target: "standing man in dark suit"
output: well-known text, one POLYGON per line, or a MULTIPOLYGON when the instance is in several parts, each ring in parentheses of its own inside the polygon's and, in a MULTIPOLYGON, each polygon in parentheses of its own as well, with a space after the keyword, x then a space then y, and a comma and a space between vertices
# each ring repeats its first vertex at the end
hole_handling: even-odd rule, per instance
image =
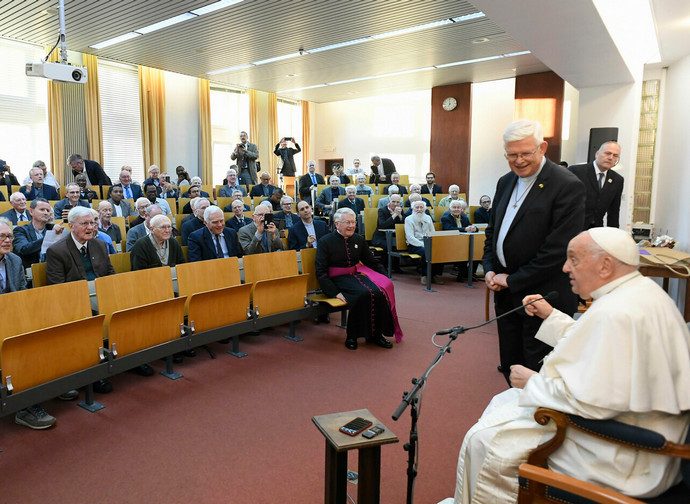
POLYGON ((25 197, 28 201, 38 198, 44 198, 48 200, 60 200, 59 195, 56 189, 52 186, 44 184, 44 178, 42 169, 38 168, 32 168, 29 173, 31 180, 31 182, 25 186, 22 186, 19 190, 25 197))
POLYGON ((94 238, 97 234, 97 223, 90 209, 79 206, 73 208, 68 215, 71 231, 68 236, 49 247, 46 253, 46 276, 48 285, 81 280, 93 280, 98 277, 116 274, 110 261, 106 244, 102 241, 94 238))
MULTIPOLYGON (((505 154, 511 171, 498 180, 490 222, 487 227, 483 262, 486 286, 494 291, 496 315, 500 315, 520 306, 524 297, 532 292, 544 295, 554 290, 560 295, 553 302, 562 313, 573 314, 577 307, 577 297, 572 293, 568 276, 560 270, 566 259, 567 244, 582 228, 584 217, 585 193, 583 184, 575 176, 546 158, 547 143, 543 139, 542 127, 538 122, 521 119, 510 124, 503 135, 505 154)), ((542 322, 520 310, 499 320, 498 324, 501 370, 508 381, 511 365, 520 364, 534 370, 539 370, 542 358, 551 350, 550 346, 533 338, 542 322)))
POLYGON ((373 184, 386 183, 390 180, 389 178, 392 173, 396 171, 395 165, 392 160, 375 155, 371 157, 371 174, 369 182, 373 184))
POLYGON ((86 173, 88 185, 112 185, 111 179, 106 174, 104 170, 99 163, 89 160, 84 160, 80 154, 72 154, 68 159, 68 164, 70 164, 74 176, 84 172, 86 173))
POLYGON ((308 163, 308 173, 302 176, 299 180, 299 191, 300 199, 305 200, 310 199, 311 192, 312 188, 316 189, 315 185, 320 184, 324 185, 326 183, 324 178, 322 175, 315 172, 315 161, 311 159, 308 163))
POLYGON ((590 163, 572 166, 567 168, 583 182, 586 190, 586 196, 584 230, 596 227, 603 227, 603 220, 606 215, 607 227, 619 227, 619 220, 621 197, 624 185, 624 178, 612 169, 620 160, 620 145, 614 141, 608 141, 601 145, 595 154, 595 160, 590 163))
POLYGON ((428 172, 426 175, 426 179, 427 183, 421 187, 421 194, 430 194, 434 195, 439 193, 443 193, 442 187, 435 183, 435 174, 432 172, 428 172))
POLYGON ((256 160, 259 156, 258 146, 248 141, 248 135, 244 130, 240 134, 240 142, 231 154, 231 159, 237 161, 240 183, 246 186, 253 184, 257 184, 257 173, 256 160))
POLYGON ((293 137, 283 137, 274 149, 274 154, 282 159, 282 167, 280 171, 281 175, 291 177, 295 176, 296 171, 296 167, 294 159, 294 154, 301 152, 301 149, 293 137), (287 142, 289 141, 294 144, 295 148, 290 147, 287 142))
POLYGON ((59 225, 55 225, 50 222, 53 220, 53 210, 48 201, 42 198, 39 198, 32 201, 30 209, 31 219, 31 223, 27 225, 19 226, 15 228, 13 245, 14 251, 22 260, 24 268, 29 268, 32 264, 41 262, 40 254, 42 247, 46 231, 53 230, 59 235, 63 232, 64 228, 59 225))
POLYGON ((189 245, 188 252, 190 262, 214 259, 218 258, 239 257, 242 255, 236 231, 225 227, 223 210, 216 206, 209 206, 204 213, 205 227, 197 230, 190 234, 188 241, 189 245))
POLYGON ((299 215, 299 221, 289 228, 288 237, 288 248, 292 250, 299 250, 303 248, 316 248, 319 240, 328 233, 327 225, 322 220, 313 220, 313 209, 307 201, 303 200, 297 204, 297 211, 299 215))
POLYGON ((231 210, 234 215, 225 222, 225 226, 234 230, 237 231, 244 226, 252 223, 254 221, 250 218, 244 216, 245 206, 242 200, 241 199, 237 200, 234 200, 231 205, 231 210))
POLYGON ((1 214, 0 217, 6 217, 16 226, 18 222, 32 220, 27 210, 27 200, 23 193, 19 192, 11 193, 9 200, 13 208, 1 214))

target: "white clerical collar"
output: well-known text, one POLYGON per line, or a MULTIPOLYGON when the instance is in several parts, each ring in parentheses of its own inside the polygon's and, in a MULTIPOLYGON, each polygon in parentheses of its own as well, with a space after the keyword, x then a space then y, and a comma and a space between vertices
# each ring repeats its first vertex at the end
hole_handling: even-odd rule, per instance
POLYGON ((529 176, 523 177, 519 177, 519 181, 523 184, 528 184, 533 181, 535 180, 542 170, 546 162, 546 158, 545 155, 542 159, 539 169, 533 174, 529 176))
POLYGON ((637 277, 641 275, 637 270, 630 273, 620 277, 598 288, 591 292, 591 295, 594 301, 595 300, 609 293, 618 287, 632 279, 637 277))

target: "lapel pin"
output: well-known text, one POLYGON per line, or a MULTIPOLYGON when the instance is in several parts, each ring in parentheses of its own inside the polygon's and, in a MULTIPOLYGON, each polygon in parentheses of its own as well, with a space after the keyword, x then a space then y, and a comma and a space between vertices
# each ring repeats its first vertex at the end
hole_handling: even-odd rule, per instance
POLYGON ((357 248, 358 248, 358 244, 355 244, 354 247, 357 248))
POLYGON ((543 188, 545 186, 543 184, 539 184, 539 188, 543 188))
POLYGON ((609 178, 608 181, 608 183, 612 183, 612 179, 609 178))

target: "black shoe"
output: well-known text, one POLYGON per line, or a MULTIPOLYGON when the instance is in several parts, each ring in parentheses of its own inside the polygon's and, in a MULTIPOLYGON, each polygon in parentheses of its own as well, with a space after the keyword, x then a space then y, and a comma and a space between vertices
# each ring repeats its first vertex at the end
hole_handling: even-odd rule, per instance
POLYGON ((109 393, 113 391, 112 383, 105 379, 101 379, 93 384, 93 388, 94 392, 104 394, 109 393))
POLYGON ((72 389, 62 394, 57 397, 59 400, 65 401, 69 401, 74 400, 78 398, 79 394, 77 390, 72 389))
POLYGON ((357 340, 353 339, 346 339, 345 344, 346 348, 347 348, 350 350, 355 350, 359 347, 358 346, 357 340))
POLYGON ((177 364, 182 363, 184 358, 182 353, 177 353, 173 355, 173 362, 177 364))
POLYGON ((389 349, 393 347, 393 343, 381 336, 376 337, 378 338, 374 338, 370 340, 369 341, 374 344, 383 348, 389 349))
POLYGON ((225 344, 229 344, 230 342, 230 338, 224 338, 226 339, 219 340, 218 343, 225 344))
POLYGON ((154 371, 152 367, 147 364, 145 364, 140 366, 133 368, 129 370, 128 371, 138 375, 147 377, 152 376, 154 375, 154 371))
POLYGON ((183 355, 187 357, 194 357, 196 356, 196 352, 195 349, 190 349, 183 351, 183 355))
POLYGON ((316 319, 318 323, 330 324, 330 315, 328 314, 323 314, 316 319))
POLYGON ((401 268, 397 267, 398 268, 392 268, 392 270, 390 270, 394 273, 403 274, 404 272, 401 268))
POLYGON ((499 365, 497 366, 497 370, 499 373, 503 373, 503 369, 501 365, 499 365))
POLYGON ((467 277, 456 276, 456 282, 460 283, 464 283, 467 282, 467 277))
POLYGON ((246 334, 253 336, 257 336, 261 334, 261 331, 259 330, 254 330, 256 331, 251 331, 246 334))

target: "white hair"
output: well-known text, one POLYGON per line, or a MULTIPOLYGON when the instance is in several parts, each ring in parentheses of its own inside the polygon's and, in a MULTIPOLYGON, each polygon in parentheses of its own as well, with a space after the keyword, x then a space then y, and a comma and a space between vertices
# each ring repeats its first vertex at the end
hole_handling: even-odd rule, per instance
POLYGON ((329 182, 333 181, 334 179, 338 181, 339 183, 340 181, 340 179, 338 175, 331 175, 330 179, 329 177, 329 182))
POLYGON ((388 193, 389 195, 394 194, 398 194, 399 192, 399 187, 396 185, 390 185, 388 188, 388 193))
POLYGON ((343 215, 351 215, 356 217, 356 216, 355 212, 351 209, 347 207, 344 207, 337 210, 333 218, 336 223, 341 221, 343 215))
POLYGON ((454 184, 449 186, 449 193, 455 190, 459 192, 460 189, 458 185, 454 184))
POLYGON ((80 206, 76 206, 71 209, 68 214, 68 222, 71 224, 75 222, 78 218, 86 216, 93 216, 92 209, 85 207, 80 206))
POLYGON ((219 213, 223 214, 223 210, 219 207, 214 205, 211 205, 205 209, 203 216, 205 223, 209 223, 211 219, 211 216, 216 213, 219 213))
POLYGON ((156 227, 162 222, 167 222, 168 224, 170 223, 170 219, 166 216, 162 214, 160 214, 151 218, 149 223, 151 228, 156 227))
POLYGON ((544 142, 542 126, 539 122, 526 119, 519 119, 509 124, 503 134, 503 138, 504 144, 511 142, 519 141, 533 136, 538 145, 544 142))

